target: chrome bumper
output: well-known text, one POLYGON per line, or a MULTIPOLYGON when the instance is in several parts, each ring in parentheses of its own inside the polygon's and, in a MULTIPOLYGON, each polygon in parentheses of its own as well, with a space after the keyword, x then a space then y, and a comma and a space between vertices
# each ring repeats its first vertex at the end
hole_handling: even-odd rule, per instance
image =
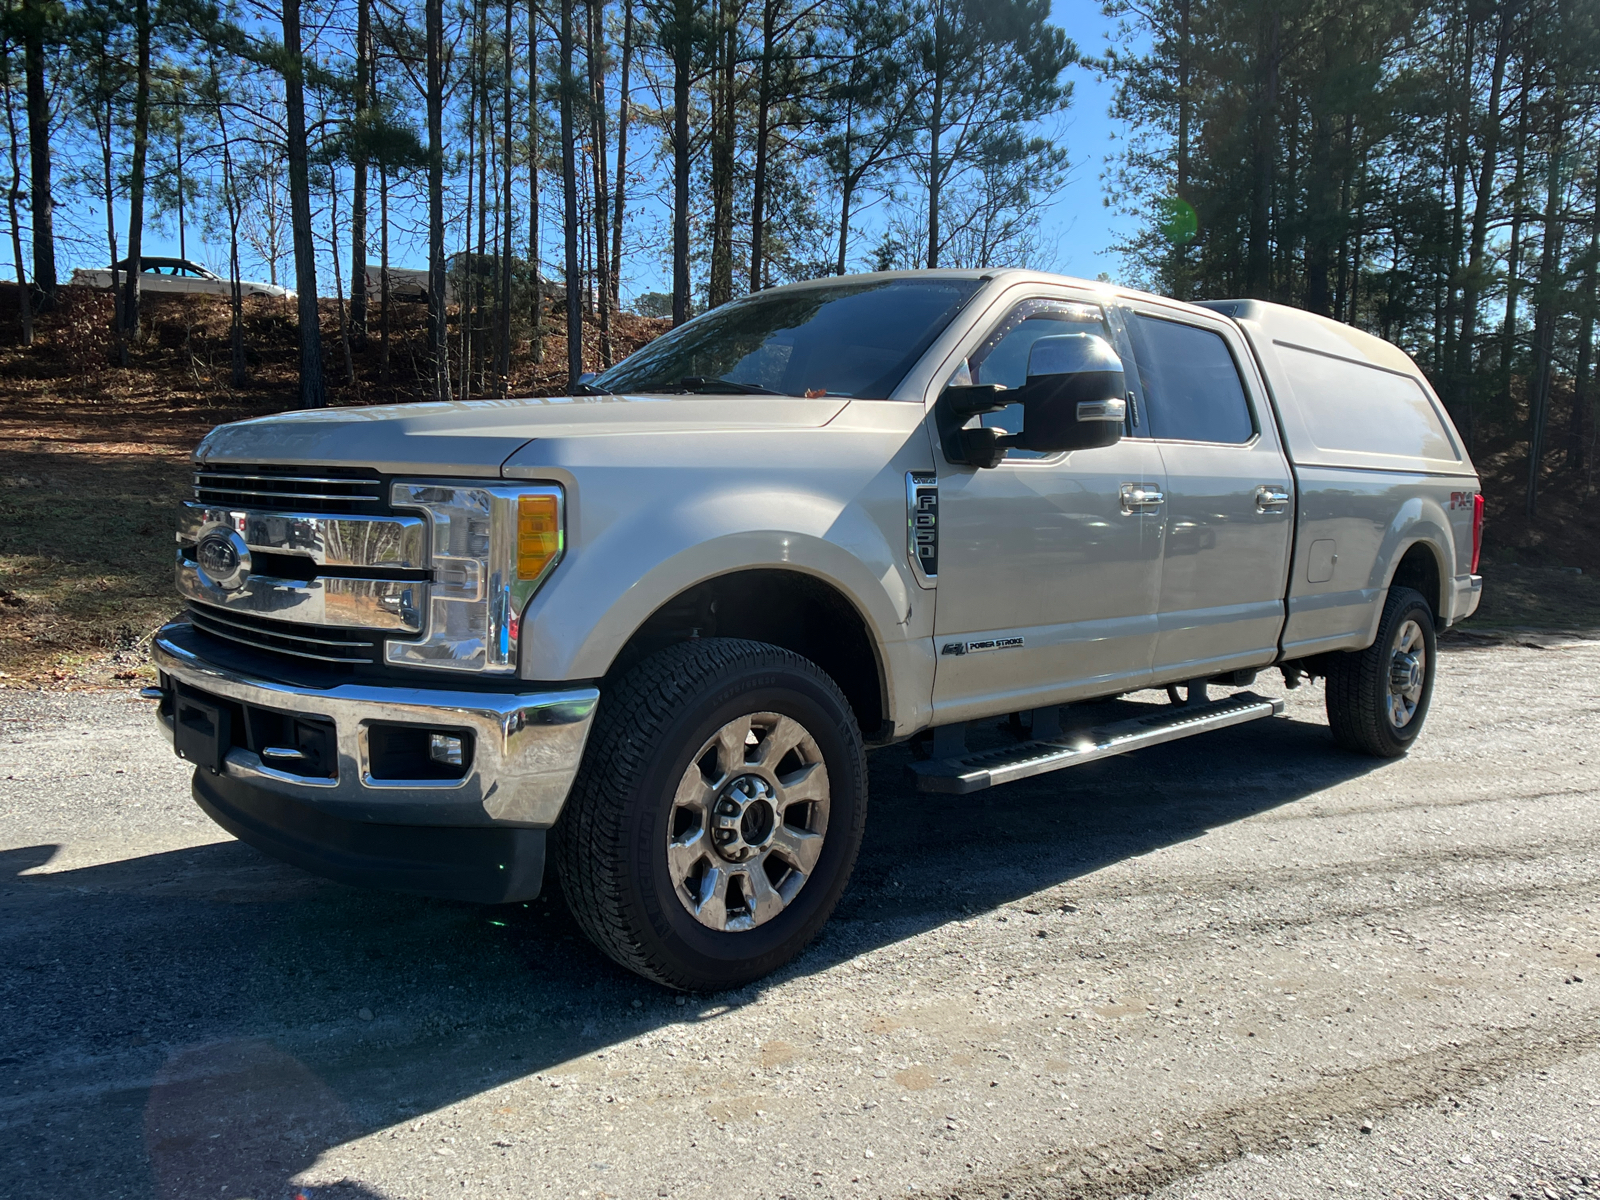
MULTIPOLYGON (((334 779, 302 776, 268 766, 253 752, 236 746, 226 753, 224 773, 243 784, 294 800, 345 820, 398 825, 546 828, 555 824, 580 763, 600 693, 592 685, 522 695, 352 683, 317 689, 251 678, 209 662, 183 643, 189 625, 181 622, 163 628, 154 638, 152 656, 162 674, 211 696, 269 710, 331 719, 335 727, 337 766, 334 779), (371 775, 366 732, 371 722, 469 728, 473 734, 473 758, 465 778, 448 780, 378 780, 371 775)), ((169 717, 158 718, 169 740, 173 735, 169 717)))

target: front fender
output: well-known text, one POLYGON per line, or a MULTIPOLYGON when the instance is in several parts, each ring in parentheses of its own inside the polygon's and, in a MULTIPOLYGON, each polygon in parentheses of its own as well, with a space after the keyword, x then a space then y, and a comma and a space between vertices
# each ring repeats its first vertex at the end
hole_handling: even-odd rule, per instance
POLYGON ((931 632, 931 597, 924 602, 908 577, 902 536, 897 549, 862 504, 845 504, 813 492, 785 489, 756 492, 738 488, 701 493, 664 504, 638 505, 593 529, 593 512, 584 521, 585 535, 525 611, 520 634, 523 677, 547 680, 601 678, 639 627, 666 602, 704 580, 750 569, 791 570, 829 583, 853 605, 881 653, 886 697, 895 697, 908 668, 901 662, 918 607, 926 607, 925 622, 931 632))

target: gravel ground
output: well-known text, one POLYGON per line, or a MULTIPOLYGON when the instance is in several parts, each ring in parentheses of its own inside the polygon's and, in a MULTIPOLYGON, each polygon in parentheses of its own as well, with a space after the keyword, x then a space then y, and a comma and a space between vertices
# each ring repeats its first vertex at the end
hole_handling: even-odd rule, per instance
POLYGON ((1600 1193, 1600 643, 1529 637, 1519 643, 1446 652, 1430 727, 1408 759, 1380 764, 1332 748, 1315 686, 1289 693, 1289 715, 965 798, 917 796, 904 786, 902 750, 873 759, 873 814, 856 880, 820 942, 778 977, 728 995, 677 997, 615 970, 580 938, 557 897, 497 910, 344 889, 263 858, 205 820, 142 701, 112 694, 0 691, 0 1196, 116 1198, 718 1197, 1283 1197, 1349 1194, 1549 1200, 1600 1193))

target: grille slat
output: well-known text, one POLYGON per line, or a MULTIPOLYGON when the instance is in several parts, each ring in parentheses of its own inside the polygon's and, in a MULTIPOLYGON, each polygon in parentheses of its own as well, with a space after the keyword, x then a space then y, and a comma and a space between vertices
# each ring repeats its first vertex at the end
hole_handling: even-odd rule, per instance
POLYGON ((317 467, 309 474, 307 468, 256 464, 197 467, 193 476, 195 500, 207 505, 261 508, 263 499, 288 508, 300 508, 311 502, 320 512, 369 514, 383 511, 381 479, 375 471, 364 468, 317 467))
POLYGON ((241 613, 222 613, 208 606, 190 604, 189 618, 197 631, 261 651, 334 664, 376 664, 379 650, 371 631, 323 626, 310 627, 241 613))

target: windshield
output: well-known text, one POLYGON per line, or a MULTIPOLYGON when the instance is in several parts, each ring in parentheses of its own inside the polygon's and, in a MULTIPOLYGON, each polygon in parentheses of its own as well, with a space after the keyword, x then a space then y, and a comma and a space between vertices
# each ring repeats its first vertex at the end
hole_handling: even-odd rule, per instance
POLYGON ((983 281, 977 279, 902 278, 837 283, 744 298, 719 307, 650 343, 593 381, 595 388, 613 392, 722 392, 885 399, 983 281))

